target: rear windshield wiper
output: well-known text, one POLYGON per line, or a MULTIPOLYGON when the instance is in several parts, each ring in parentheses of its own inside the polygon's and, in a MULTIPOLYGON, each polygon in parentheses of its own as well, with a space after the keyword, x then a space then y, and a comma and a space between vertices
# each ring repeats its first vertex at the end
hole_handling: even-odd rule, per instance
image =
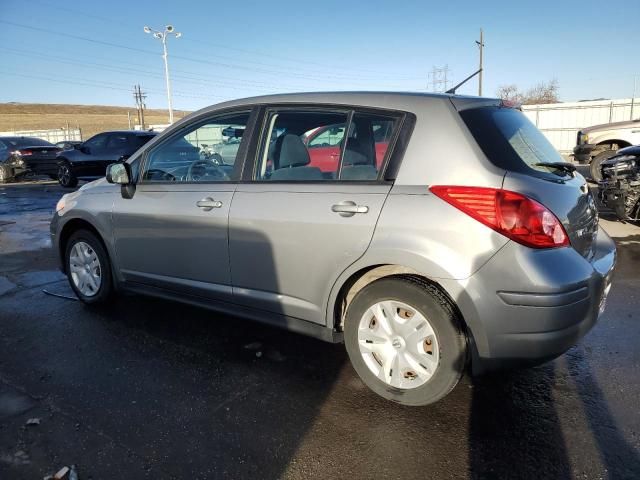
POLYGON ((571 174, 576 171, 576 167, 574 164, 567 162, 540 162, 535 164, 535 166, 540 166, 553 168, 564 171, 571 174))

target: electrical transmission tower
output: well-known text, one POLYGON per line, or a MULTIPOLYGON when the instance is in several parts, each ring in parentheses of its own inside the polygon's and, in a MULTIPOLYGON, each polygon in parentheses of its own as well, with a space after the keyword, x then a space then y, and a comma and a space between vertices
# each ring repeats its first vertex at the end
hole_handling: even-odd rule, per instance
POLYGON ((442 93, 449 89, 448 88, 450 74, 450 70, 447 64, 443 67, 438 67, 434 66, 429 76, 429 80, 430 90, 435 93, 442 93))
POLYGON ((138 118, 138 122, 142 131, 145 129, 144 112, 146 105, 145 101, 146 97, 146 93, 141 91, 140 84, 134 86, 133 93, 136 105, 138 118))

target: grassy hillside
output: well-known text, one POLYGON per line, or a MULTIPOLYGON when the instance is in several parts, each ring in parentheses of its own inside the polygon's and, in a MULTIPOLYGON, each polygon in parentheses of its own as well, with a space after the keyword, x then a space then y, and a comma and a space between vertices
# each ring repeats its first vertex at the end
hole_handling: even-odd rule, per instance
MULTIPOLYGON (((127 111, 131 113, 132 125, 136 123, 137 115, 136 108, 109 106, 83 105, 51 104, 0 103, 0 131, 26 130, 37 129, 53 129, 66 128, 68 122, 70 128, 80 126, 84 140, 96 133, 107 130, 128 129, 127 111)), ((166 124, 168 120, 168 114, 166 110, 149 109, 145 111, 145 124, 166 124)), ((177 120, 190 112, 173 110, 177 120)))

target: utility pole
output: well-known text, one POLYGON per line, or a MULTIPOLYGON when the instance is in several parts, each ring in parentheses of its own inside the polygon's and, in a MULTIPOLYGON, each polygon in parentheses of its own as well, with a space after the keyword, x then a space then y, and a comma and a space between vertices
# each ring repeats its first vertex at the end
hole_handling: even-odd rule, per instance
POLYGON ((163 55, 165 76, 169 115, 169 123, 172 124, 174 119, 172 105, 171 85, 170 84, 168 61, 167 40, 168 36, 173 36, 176 38, 180 38, 182 34, 174 31, 174 27, 171 25, 167 25, 163 31, 158 31, 146 26, 144 28, 144 33, 153 34, 153 38, 161 40, 163 47, 163 55))
POLYGON ((134 98, 136 103, 138 120, 141 130, 145 130, 144 111, 146 107, 145 103, 146 95, 141 89, 140 84, 134 86, 134 92, 133 90, 134 98))
POLYGON ((482 96, 483 72, 483 50, 484 46, 483 37, 483 31, 481 27, 480 32, 480 40, 475 42, 479 48, 479 74, 478 81, 479 79, 478 92, 478 96, 482 96))
POLYGON ((431 91, 437 93, 441 93, 445 92, 448 88, 449 81, 448 77, 450 70, 447 64, 443 67, 438 67, 434 66, 430 74, 429 73, 431 87, 431 91))
POLYGON ((635 100, 637 89, 637 82, 638 78, 640 75, 634 75, 634 85, 632 97, 631 101, 630 116, 630 120, 633 120, 634 112, 635 100))

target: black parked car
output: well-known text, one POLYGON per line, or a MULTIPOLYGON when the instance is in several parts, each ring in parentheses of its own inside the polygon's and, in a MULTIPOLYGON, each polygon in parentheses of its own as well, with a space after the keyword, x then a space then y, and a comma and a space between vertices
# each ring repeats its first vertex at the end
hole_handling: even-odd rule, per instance
POLYGON ((70 150, 62 151, 58 156, 58 162, 57 179, 62 187, 76 187, 79 178, 90 179, 104 177, 107 165, 127 158, 157 134, 153 132, 143 131, 113 131, 98 134, 70 150))
POLYGON ((4 183, 14 178, 18 178, 28 173, 39 175, 47 175, 54 179, 57 179, 57 172, 58 168, 56 155, 61 149, 44 140, 33 137, 27 137, 15 136, 13 137, 0 137, 0 183, 4 183))

